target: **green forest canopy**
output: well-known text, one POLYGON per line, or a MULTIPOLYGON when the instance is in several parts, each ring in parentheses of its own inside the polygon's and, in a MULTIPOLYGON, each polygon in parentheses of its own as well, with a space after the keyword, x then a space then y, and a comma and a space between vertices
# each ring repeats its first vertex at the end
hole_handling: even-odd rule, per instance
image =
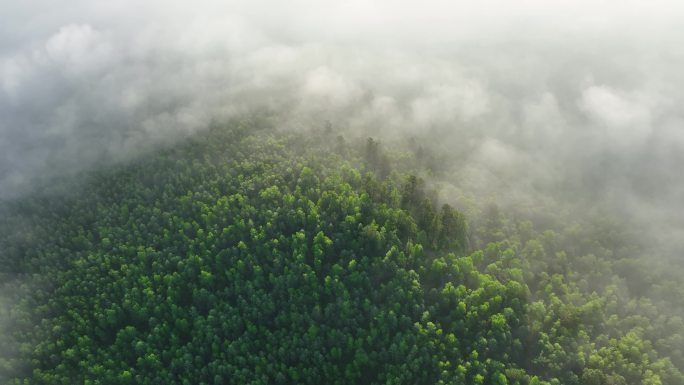
POLYGON ((184 143, 107 170, 60 180, 43 192, 4 204, 0 212, 0 261, 5 297, 1 315, 6 333, 1 336, 0 382, 15 384, 301 384, 684 384, 684 329, 681 278, 674 273, 655 271, 641 258, 639 244, 610 223, 561 224, 553 229, 539 228, 530 221, 512 218, 494 205, 468 223, 460 211, 435 199, 417 173, 392 168, 392 152, 384 150, 378 141, 350 142, 328 130, 312 135, 277 132, 251 120, 210 129, 184 143))

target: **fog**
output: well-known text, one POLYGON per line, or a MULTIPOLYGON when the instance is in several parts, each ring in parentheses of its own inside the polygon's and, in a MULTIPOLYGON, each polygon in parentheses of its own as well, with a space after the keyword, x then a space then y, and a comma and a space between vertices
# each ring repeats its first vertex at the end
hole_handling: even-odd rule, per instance
POLYGON ((678 168, 684 160, 684 45, 684 7, 675 1, 539 1, 422 2, 218 1, 176 2, 4 1, 0 15, 0 198, 9 200, 31 191, 37 180, 121 161, 159 145, 179 141, 215 122, 259 110, 274 114, 284 129, 310 129, 329 119, 340 134, 377 137, 389 144, 411 137, 447 158, 440 181, 444 195, 482 196, 507 205, 599 209, 624 214, 667 243, 684 242, 684 185, 678 168))

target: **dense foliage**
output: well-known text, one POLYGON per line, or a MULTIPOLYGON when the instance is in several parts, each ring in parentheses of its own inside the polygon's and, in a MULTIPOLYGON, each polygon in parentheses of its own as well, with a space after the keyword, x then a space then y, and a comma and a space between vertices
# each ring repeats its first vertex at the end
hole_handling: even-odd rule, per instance
POLYGON ((4 204, 0 234, 0 261, 4 286, 2 353, 0 380, 16 384, 476 384, 684 384, 684 327, 679 277, 653 271, 638 258, 639 248, 611 224, 540 229, 530 221, 509 219, 493 205, 468 228, 463 214, 448 204, 438 204, 419 177, 390 169, 391 155, 374 140, 351 144, 329 132, 309 136, 258 129, 259 123, 247 122, 213 129, 181 145, 105 171, 59 182, 42 193, 4 204))

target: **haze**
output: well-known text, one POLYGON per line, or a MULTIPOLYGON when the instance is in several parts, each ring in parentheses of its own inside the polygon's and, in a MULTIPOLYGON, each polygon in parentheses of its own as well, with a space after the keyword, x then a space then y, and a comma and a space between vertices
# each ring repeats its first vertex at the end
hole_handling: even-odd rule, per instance
POLYGON ((342 133, 399 142, 410 136, 450 157, 445 165, 445 194, 484 194, 495 200, 513 205, 576 203, 626 214, 669 243, 682 243, 684 187, 678 168, 684 159, 684 76, 681 71, 684 64, 684 8, 676 1, 579 1, 389 2, 246 1, 170 2, 4 1, 0 15, 0 194, 6 200, 31 191, 39 180, 126 159, 164 143, 178 141, 214 122, 254 111, 268 111, 279 116, 284 129, 312 129, 328 119, 342 133))

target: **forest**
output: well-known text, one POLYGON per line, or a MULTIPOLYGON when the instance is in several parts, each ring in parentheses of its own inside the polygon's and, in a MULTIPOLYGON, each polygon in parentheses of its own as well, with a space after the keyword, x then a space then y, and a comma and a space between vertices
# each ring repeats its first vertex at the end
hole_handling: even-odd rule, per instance
POLYGON ((344 136, 330 126, 306 132, 282 131, 266 119, 246 118, 212 126, 188 139, 111 167, 52 179, 33 194, 0 204, 0 280, 5 298, 0 298, 0 382, 14 385, 235 384, 307 384, 684 385, 684 291, 679 270, 645 258, 639 230, 607 217, 575 219, 550 211, 543 222, 489 202, 469 211, 467 202, 445 200, 429 180, 436 162, 418 145, 390 146, 376 138, 344 136))

